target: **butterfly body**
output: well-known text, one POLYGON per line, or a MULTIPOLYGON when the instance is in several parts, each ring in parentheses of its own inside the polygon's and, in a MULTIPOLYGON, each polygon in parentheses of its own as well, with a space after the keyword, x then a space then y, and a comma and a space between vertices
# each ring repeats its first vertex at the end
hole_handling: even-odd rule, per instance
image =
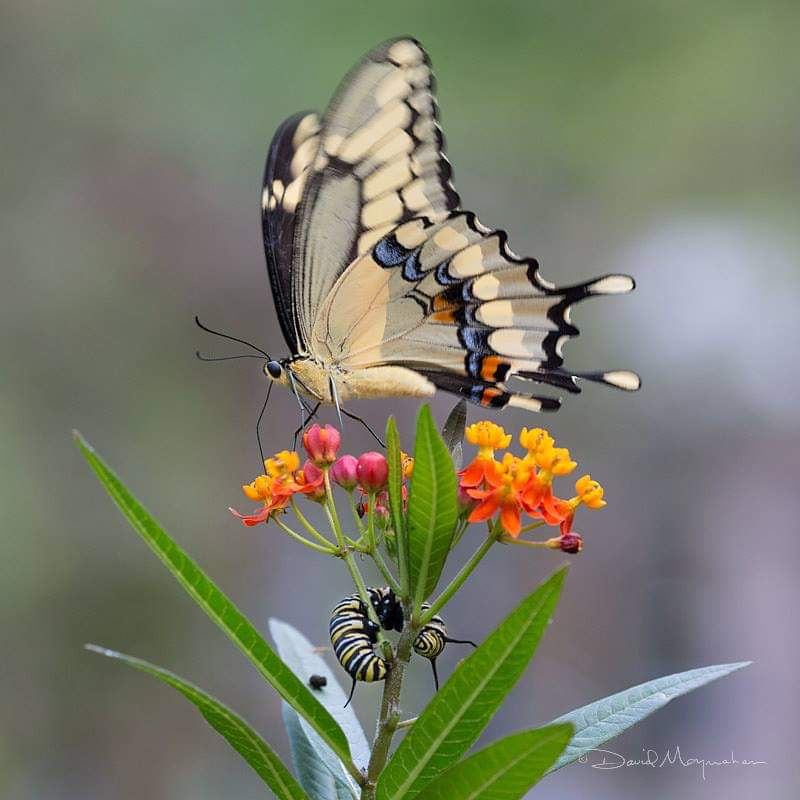
POLYGON ((354 399, 375 399, 394 396, 430 398, 436 391, 436 386, 413 370, 392 366, 382 366, 352 371, 342 370, 339 366, 321 361, 307 355, 300 355, 282 362, 283 369, 280 377, 274 378, 267 372, 268 377, 293 390, 292 379, 299 393, 324 404, 335 404, 336 400, 332 391, 332 381, 335 386, 336 396, 341 403, 354 399))
POLYGON ((634 285, 629 276, 611 275, 561 288, 541 278, 536 260, 518 256, 508 247, 506 233, 485 227, 472 212, 462 210, 443 148, 429 58, 419 43, 406 37, 376 46, 345 78, 323 116, 308 111, 289 118, 277 130, 269 150, 262 191, 262 223, 267 264, 278 320, 292 356, 266 366, 268 377, 324 404, 394 396, 427 397, 442 389, 494 409, 511 405, 528 410, 555 410, 559 399, 530 393, 536 383, 577 394, 580 377, 630 390, 638 388, 638 376, 626 371, 577 373, 563 367, 563 344, 578 333, 570 319, 571 306, 587 297, 627 293, 634 285))

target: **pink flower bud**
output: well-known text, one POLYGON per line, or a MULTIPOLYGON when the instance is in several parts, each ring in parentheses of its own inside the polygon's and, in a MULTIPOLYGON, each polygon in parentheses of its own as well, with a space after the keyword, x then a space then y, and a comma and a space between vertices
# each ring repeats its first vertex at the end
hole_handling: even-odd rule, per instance
POLYGON ((318 467, 328 466, 335 461, 341 442, 341 437, 339 431, 331 425, 321 427, 316 423, 303 434, 303 445, 311 461, 318 467))
POLYGON ((380 453, 371 451, 361 455, 358 459, 357 464, 357 475, 359 483, 364 491, 368 493, 374 493, 382 490, 386 485, 388 477, 388 464, 386 458, 380 453))
POLYGON ((309 499, 316 502, 322 502, 325 498, 325 493, 324 476, 321 470, 308 459, 303 466, 303 475, 306 491, 304 492, 309 499))
POLYGON ((330 478, 337 484, 347 491, 352 491, 358 483, 358 478, 357 469, 358 461, 353 455, 344 455, 338 458, 331 468, 330 473, 330 478))
POLYGON ((573 554, 581 552, 583 548, 583 541, 581 535, 572 532, 561 535, 560 540, 560 548, 563 552, 573 554))

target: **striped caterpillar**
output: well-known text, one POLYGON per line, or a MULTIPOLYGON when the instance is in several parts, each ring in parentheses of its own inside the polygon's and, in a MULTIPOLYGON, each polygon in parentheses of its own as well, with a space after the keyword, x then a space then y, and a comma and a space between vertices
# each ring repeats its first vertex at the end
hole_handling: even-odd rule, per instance
MULTIPOLYGON (((357 681, 371 682, 384 680, 389 672, 389 663, 374 650, 379 628, 369 617, 364 603, 358 594, 349 596, 337 603, 332 612, 329 625, 330 638, 336 657, 353 682, 346 706, 352 698, 357 681)), ((448 643, 476 644, 467 640, 449 639, 443 619, 438 615, 434 615, 429 622, 421 628, 413 643, 413 649, 419 655, 429 660, 432 666, 436 691, 439 687, 436 660, 448 643)), ((403 627, 403 609, 399 600, 389 587, 376 588, 370 587, 368 591, 372 605, 383 629, 401 631, 403 627)), ((430 609, 430 604, 424 603, 421 608, 425 610, 430 609)))

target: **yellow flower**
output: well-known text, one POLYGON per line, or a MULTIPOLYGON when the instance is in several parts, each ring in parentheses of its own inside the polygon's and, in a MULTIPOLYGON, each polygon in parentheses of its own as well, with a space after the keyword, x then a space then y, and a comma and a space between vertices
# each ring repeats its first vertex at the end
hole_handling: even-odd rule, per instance
POLYGON ((551 476, 561 476, 570 474, 577 467, 577 462, 571 460, 570 454, 568 448, 560 448, 550 447, 546 449, 538 451, 535 455, 536 464, 547 474, 540 476, 545 479, 551 476))
POLYGON ((578 479, 575 486, 579 502, 591 509, 600 509, 608 505, 604 499, 604 489, 598 482, 592 479, 590 475, 587 474, 578 479))
POLYGON ((405 478, 409 478, 413 474, 414 462, 414 458, 409 455, 403 451, 401 451, 401 463, 403 475, 405 478))
POLYGON ((291 475, 299 469, 300 463, 298 453, 291 451, 285 450, 275 454, 273 458, 268 459, 264 462, 266 470, 269 476, 274 477, 286 477, 291 475))
POLYGON ((519 435, 519 439, 521 446, 527 450, 531 460, 535 457, 536 453, 547 451, 553 447, 555 442, 553 438, 549 434, 547 430, 540 428, 535 428, 531 429, 523 428, 519 435))
POLYGON ((491 421, 483 420, 468 426, 465 431, 466 440, 479 448, 478 458, 487 459, 493 458, 495 449, 503 449, 508 447, 512 439, 511 434, 506 434, 503 428, 491 421))
POLYGON ((260 475, 249 484, 243 485, 242 489, 245 495, 249 500, 268 502, 271 496, 272 479, 264 475, 260 475))

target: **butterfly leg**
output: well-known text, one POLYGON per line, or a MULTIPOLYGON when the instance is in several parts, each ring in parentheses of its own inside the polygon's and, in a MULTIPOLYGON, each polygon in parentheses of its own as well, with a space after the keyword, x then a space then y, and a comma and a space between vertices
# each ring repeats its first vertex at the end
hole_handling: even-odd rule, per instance
POLYGON ((306 417, 307 409, 299 393, 294 375, 292 370, 288 370, 288 373, 291 389, 297 401, 300 412, 300 430, 304 430, 306 423, 306 417))
POLYGON ((338 394, 334 377, 330 374, 329 379, 329 386, 330 394, 334 402, 336 409, 340 427, 343 431, 344 426, 338 394))
POLYGON ((298 436, 313 419, 316 415, 321 403, 317 402, 312 410, 305 406, 306 411, 308 415, 305 419, 304 424, 297 428, 294 433, 293 436, 292 450, 296 450, 297 440, 298 436))
POLYGON ((348 411, 342 407, 340 412, 347 417, 362 424, 378 443, 383 448, 385 448, 385 444, 369 424, 362 418, 348 411))
POLYGON ((274 383, 270 381, 267 391, 264 403, 257 419, 256 428, 256 436, 261 459, 261 466, 263 466, 265 460, 264 451, 261 439, 260 431, 262 419, 266 409, 274 383))

